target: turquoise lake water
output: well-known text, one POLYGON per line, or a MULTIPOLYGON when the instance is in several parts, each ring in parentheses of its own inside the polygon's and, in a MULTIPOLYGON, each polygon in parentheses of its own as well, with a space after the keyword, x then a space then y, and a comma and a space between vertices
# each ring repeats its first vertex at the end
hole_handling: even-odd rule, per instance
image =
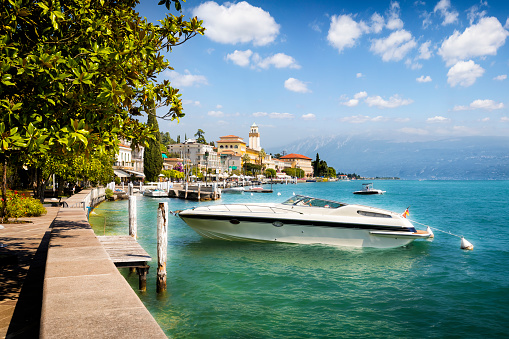
MULTIPOLYGON (((388 192, 380 196, 358 196, 351 193, 361 188, 361 181, 275 185, 273 194, 224 194, 220 201, 204 202, 138 197, 138 241, 153 258, 145 293, 138 292, 138 277, 124 269, 120 270, 167 335, 173 338, 332 338, 364 337, 377 338, 401 337, 406 338, 455 337, 494 338, 509 337, 509 181, 374 181, 374 187, 388 192), (171 211, 200 205, 239 202, 282 202, 294 193, 308 195, 349 203, 358 203, 402 212, 410 205, 410 219, 464 237, 475 246, 473 251, 460 250, 460 238, 436 231, 434 241, 416 241, 406 247, 391 249, 370 249, 338 248, 329 246, 240 242, 232 242, 202 238, 177 217, 170 217, 168 235, 167 292, 159 296, 155 291, 157 262, 156 245, 156 218, 158 203, 166 201, 171 211)), ((103 202, 93 212, 90 221, 97 235, 128 235, 127 201, 103 202)))

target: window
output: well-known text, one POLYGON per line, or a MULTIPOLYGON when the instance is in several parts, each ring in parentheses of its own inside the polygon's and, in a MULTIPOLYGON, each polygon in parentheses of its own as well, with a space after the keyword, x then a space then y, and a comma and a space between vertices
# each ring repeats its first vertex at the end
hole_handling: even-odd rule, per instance
POLYGON ((235 145, 234 148, 237 149, 238 149, 238 145, 235 145))

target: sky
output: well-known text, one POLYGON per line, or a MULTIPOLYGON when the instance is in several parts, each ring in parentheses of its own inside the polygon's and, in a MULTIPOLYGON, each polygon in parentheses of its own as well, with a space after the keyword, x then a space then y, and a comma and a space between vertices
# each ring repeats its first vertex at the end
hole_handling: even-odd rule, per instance
MULTIPOLYGON (((183 5, 183 14, 188 18, 197 16, 206 28, 205 35, 195 37, 166 54, 174 70, 166 70, 158 78, 170 80, 173 87, 180 88, 185 115, 179 122, 159 121, 160 132, 169 132, 174 140, 179 135, 190 138, 200 129, 204 130, 206 141, 218 141, 220 136, 234 134, 248 140, 249 127, 254 123, 258 124, 262 148, 276 148, 311 137, 360 135, 394 141, 422 141, 464 136, 509 136, 509 46, 509 1, 450 0, 418 1, 345 1, 255 0, 231 2, 187 0, 183 5)), ((153 23, 162 18, 168 11, 155 0, 143 0, 136 10, 153 23)))

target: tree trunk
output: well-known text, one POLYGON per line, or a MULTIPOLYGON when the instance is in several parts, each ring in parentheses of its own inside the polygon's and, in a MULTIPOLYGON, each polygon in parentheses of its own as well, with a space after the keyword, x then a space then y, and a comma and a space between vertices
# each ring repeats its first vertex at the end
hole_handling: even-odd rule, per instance
POLYGON ((3 159, 2 183, 1 189, 2 197, 3 202, 0 214, 1 214, 2 223, 7 221, 8 220, 7 211, 7 195, 6 197, 7 189, 7 158, 4 154, 3 159))

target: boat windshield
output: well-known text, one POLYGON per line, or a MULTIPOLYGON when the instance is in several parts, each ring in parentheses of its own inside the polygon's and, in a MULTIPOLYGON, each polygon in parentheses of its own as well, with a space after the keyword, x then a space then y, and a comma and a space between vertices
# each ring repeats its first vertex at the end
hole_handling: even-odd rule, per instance
POLYGON ((282 203, 282 204, 286 205, 307 206, 327 208, 338 208, 346 205, 347 204, 337 202, 305 196, 299 195, 295 195, 289 199, 282 203))

